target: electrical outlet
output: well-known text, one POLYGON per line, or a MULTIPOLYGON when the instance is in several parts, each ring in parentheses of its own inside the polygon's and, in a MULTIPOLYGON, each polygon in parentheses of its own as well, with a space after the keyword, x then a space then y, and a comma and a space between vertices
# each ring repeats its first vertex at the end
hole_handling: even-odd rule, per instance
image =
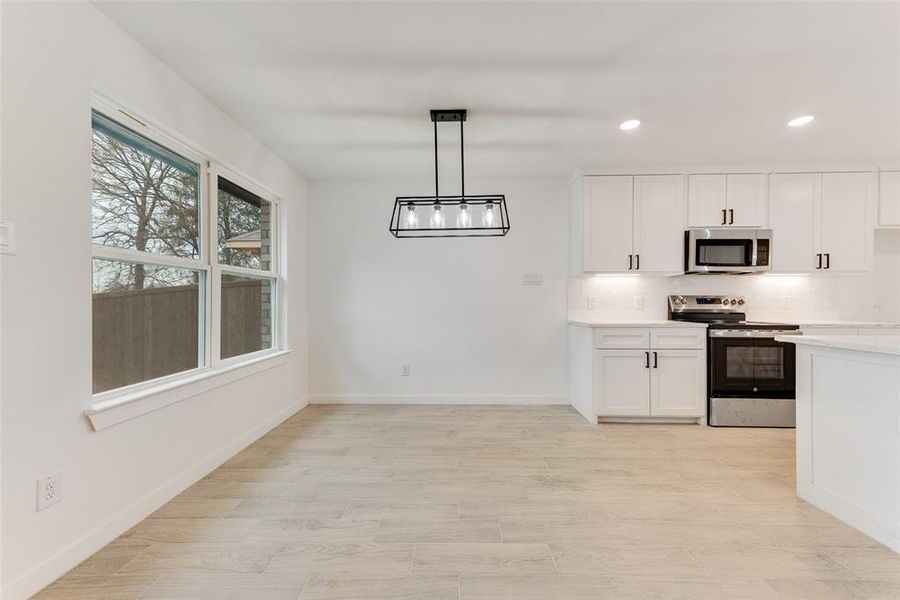
POLYGON ((62 475, 57 473, 38 480, 37 483, 37 495, 36 499, 37 507, 37 511, 41 511, 58 502, 61 500, 61 481, 62 475))
POLYGON ((407 377, 410 376, 410 365, 402 365, 401 368, 401 376, 407 377))
POLYGON ((643 296, 634 296, 634 308, 639 309, 643 309, 645 306, 645 297, 643 296))
POLYGON ((790 310, 793 308, 793 304, 792 299, 788 297, 784 297, 783 299, 782 297, 782 309, 785 310, 790 310))
POLYGON ((15 228, 13 223, 0 221, 0 254, 12 255, 15 254, 15 228))
POLYGON ((599 310, 600 303, 598 297, 587 297, 587 310, 591 311, 595 311, 599 310))

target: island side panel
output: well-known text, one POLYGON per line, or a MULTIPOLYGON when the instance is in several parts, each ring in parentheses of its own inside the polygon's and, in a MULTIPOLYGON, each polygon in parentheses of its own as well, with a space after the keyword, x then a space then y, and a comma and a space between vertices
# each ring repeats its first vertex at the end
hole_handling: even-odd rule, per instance
POLYGON ((804 499, 900 553, 900 357, 854 350, 798 345, 797 444, 798 494, 804 499))

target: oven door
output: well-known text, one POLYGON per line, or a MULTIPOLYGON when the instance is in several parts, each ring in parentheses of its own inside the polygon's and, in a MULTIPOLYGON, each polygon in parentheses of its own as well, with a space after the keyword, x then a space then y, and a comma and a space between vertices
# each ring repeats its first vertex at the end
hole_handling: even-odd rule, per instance
POLYGON ((710 368, 709 397, 776 398, 795 398, 795 345, 774 341, 772 331, 714 330, 710 332, 709 354, 710 368))

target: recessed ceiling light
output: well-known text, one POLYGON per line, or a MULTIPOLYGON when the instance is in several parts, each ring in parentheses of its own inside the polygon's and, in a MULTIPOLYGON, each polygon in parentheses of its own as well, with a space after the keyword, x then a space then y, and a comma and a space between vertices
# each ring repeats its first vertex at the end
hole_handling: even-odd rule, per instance
POLYGON ((812 122, 816 118, 812 115, 807 115, 803 116, 797 117, 788 122, 787 125, 790 127, 798 127, 806 125, 812 122))
POLYGON ((641 125, 641 121, 637 119, 632 119, 624 122, 619 125, 621 130, 630 130, 635 129, 641 125))

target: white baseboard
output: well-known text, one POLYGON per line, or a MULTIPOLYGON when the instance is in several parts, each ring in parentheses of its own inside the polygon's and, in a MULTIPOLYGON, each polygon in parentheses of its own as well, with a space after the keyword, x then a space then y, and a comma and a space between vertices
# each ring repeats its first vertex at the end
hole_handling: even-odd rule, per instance
POLYGON ((307 406, 307 397, 290 405, 226 445, 210 454, 161 485, 120 512, 34 567, 15 580, 7 583, 0 592, 0 598, 11 600, 25 599, 35 594, 159 508, 174 497, 281 423, 307 406))
POLYGON ((525 395, 390 395, 372 394, 374 395, 310 395, 310 404, 370 404, 439 405, 566 405, 570 403, 569 396, 525 395))

